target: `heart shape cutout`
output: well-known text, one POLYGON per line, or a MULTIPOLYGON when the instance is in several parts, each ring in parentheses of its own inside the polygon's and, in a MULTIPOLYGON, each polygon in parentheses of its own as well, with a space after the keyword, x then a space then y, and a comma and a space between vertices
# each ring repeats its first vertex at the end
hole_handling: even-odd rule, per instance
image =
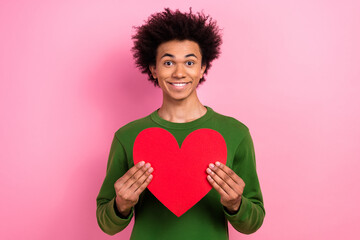
POLYGON ((199 129, 192 132, 185 138, 180 149, 174 136, 166 130, 161 128, 154 127, 145 129, 139 133, 135 140, 133 150, 133 159, 135 164, 141 161, 149 162, 154 169, 153 178, 148 188, 157 199, 179 218, 182 215, 199 201, 211 190, 212 186, 208 183, 206 169, 210 163, 214 163, 218 161, 226 165, 227 153, 226 142, 220 133, 211 129, 199 129))

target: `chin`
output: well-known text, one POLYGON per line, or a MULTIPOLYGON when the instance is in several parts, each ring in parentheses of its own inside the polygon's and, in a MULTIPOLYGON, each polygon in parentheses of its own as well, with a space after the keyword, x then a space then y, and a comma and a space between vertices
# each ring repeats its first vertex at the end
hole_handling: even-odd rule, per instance
POLYGON ((179 101, 184 100, 189 98, 189 95, 187 94, 166 94, 167 99, 172 100, 179 101))
POLYGON ((170 99, 177 101, 182 101, 187 99, 187 96, 170 96, 170 99))

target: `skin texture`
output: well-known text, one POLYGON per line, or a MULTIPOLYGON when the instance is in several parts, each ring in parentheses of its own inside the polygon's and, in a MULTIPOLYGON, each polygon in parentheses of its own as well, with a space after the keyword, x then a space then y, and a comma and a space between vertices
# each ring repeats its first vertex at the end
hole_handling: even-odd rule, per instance
POLYGON ((165 101, 193 101, 197 99, 196 88, 205 71, 206 67, 201 65, 202 58, 198 44, 192 41, 184 40, 186 41, 181 41, 173 40, 162 44, 158 47, 156 61, 156 66, 150 66, 153 77, 157 79, 161 89, 163 90, 165 101), (185 89, 177 89, 170 84, 173 83, 179 83, 182 82, 188 83, 185 89))
MULTIPOLYGON (((173 40, 160 44, 157 50, 156 65, 149 68, 154 78, 156 78, 163 93, 163 102, 158 111, 159 116, 167 121, 181 123, 192 121, 201 117, 206 113, 206 109, 199 100, 196 90, 200 80, 205 72, 206 66, 202 64, 202 56, 199 46, 196 42, 188 40, 173 40), (175 86, 174 84, 183 83, 183 86, 175 86)), ((138 202, 139 196, 145 189, 151 181, 153 169, 149 163, 140 162, 125 173, 122 177, 118 179, 114 185, 116 193, 116 205, 119 212, 124 216, 128 216, 133 206, 138 202)), ((207 180, 220 195, 222 204, 230 214, 238 211, 241 203, 241 198, 245 185, 244 181, 229 168, 221 163, 217 162, 214 164, 210 164, 206 171, 208 173, 207 180)))
POLYGON ((216 162, 215 165, 211 163, 206 170, 208 174, 207 179, 214 189, 219 193, 221 198, 220 201, 222 205, 226 208, 228 212, 232 214, 238 212, 241 202, 241 198, 245 185, 244 181, 232 170, 228 167, 222 163, 216 162))
POLYGON ((201 64, 202 58, 199 46, 196 42, 187 40, 181 41, 173 40, 160 44, 157 50, 156 65, 154 66, 149 66, 149 68, 152 73, 153 77, 157 79, 160 87, 163 93, 163 102, 158 112, 160 117, 168 121, 180 123, 189 122, 201 117, 206 113, 206 109, 200 102, 197 95, 196 89, 200 80, 205 72, 206 66, 201 64), (176 87, 171 83, 188 83, 183 87, 176 87))
POLYGON ((121 215, 125 217, 129 215, 132 207, 138 202, 139 196, 145 189, 151 181, 153 177, 151 173, 154 171, 150 164, 143 161, 135 165, 131 168, 120 178, 115 182, 114 186, 116 194, 116 204, 117 208, 121 215))

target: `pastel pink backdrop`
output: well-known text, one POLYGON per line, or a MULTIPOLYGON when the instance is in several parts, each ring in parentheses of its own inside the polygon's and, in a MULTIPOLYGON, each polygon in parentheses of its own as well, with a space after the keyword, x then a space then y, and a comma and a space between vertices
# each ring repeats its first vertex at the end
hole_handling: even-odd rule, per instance
POLYGON ((168 6, 186 11, 190 5, 196 11, 203 10, 217 20, 223 31, 224 40, 221 57, 215 61, 206 81, 199 89, 200 100, 218 112, 236 117, 250 128, 255 144, 258 171, 267 212, 264 224, 258 232, 249 236, 243 235, 230 228, 230 239, 359 239, 360 195, 358 184, 360 180, 360 115, 359 110, 360 70, 360 1, 333 1, 308 0, 304 1, 273 0, 241 1, 114 1, 87 1, 81 0, 55 1, 36 0, 32 1, 0 1, 0 53, 1 159, 0 176, 1 198, 0 239, 129 239, 132 225, 114 237, 109 237, 98 228, 95 215, 96 197, 104 177, 109 149, 114 132, 129 121, 148 114, 161 105, 161 91, 154 88, 134 66, 130 50, 133 31, 132 26, 142 24, 147 16, 168 6))

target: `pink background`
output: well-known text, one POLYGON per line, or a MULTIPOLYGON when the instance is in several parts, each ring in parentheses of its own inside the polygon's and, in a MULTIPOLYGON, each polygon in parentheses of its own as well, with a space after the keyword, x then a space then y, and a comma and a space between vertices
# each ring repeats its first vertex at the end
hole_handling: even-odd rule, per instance
POLYGON ((109 149, 114 132, 129 121, 148 114, 161 105, 161 91, 154 88, 134 66, 131 53, 133 26, 142 24, 149 15, 168 6, 186 11, 190 5, 196 11, 202 10, 214 17, 223 29, 224 41, 221 58, 216 60, 206 82, 199 89, 200 100, 218 112, 236 117, 250 128, 255 144, 258 172, 261 183, 267 214, 262 229, 248 237, 230 229, 230 239, 360 239, 360 193, 358 184, 360 180, 360 103, 360 1, 333 1, 308 0, 304 1, 268 0, 246 1, 134 1, 86 1, 82 0, 52 1, 39 0, 27 1, 2 1, 0 3, 0 88, 1 124, 0 179, 1 195, 0 239, 129 239, 132 225, 114 237, 109 237, 98 228, 95 215, 96 205, 95 200, 104 177, 109 149))

